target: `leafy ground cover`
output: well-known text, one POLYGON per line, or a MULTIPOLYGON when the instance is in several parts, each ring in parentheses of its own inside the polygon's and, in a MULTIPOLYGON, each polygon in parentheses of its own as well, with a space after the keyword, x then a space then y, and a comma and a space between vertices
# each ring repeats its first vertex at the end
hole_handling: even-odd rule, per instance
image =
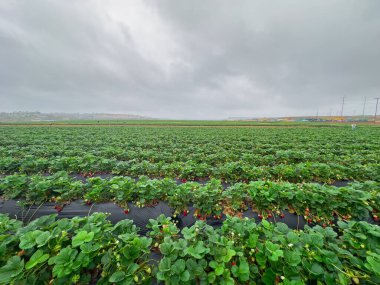
POLYGON ((161 177, 178 177, 183 179, 216 178, 231 182, 258 180, 280 180, 292 182, 309 182, 313 181, 330 182, 335 180, 380 181, 380 175, 380 128, 375 127, 361 126, 354 132, 348 127, 312 128, 247 128, 233 129, 207 128, 111 127, 0 127, 0 174, 24 173, 28 174, 63 171, 88 174, 99 173, 113 173, 117 175, 161 177))
POLYGON ((380 230, 379 226, 380 194, 380 128, 375 126, 360 126, 353 132, 349 126, 309 124, 302 127, 285 124, 286 128, 242 128, 205 126, 185 128, 180 121, 176 127, 164 126, 0 126, 0 201, 17 202, 25 209, 47 205, 56 211, 56 215, 47 215, 24 224, 0 213, 0 284, 176 284, 380 284, 380 230), (70 219, 62 219, 64 211, 80 201, 90 210, 96 203, 111 202, 121 207, 122 221, 112 224, 103 212, 70 219), (160 204, 167 204, 172 217, 162 216, 150 220, 143 234, 135 225, 140 223, 128 219, 135 211, 153 208, 160 204), (297 215, 303 218, 307 225, 301 229, 290 229, 284 222, 287 215, 297 215), (173 222, 191 218, 198 220, 190 228, 173 222), (335 181, 353 181, 344 187, 328 186, 335 181), (210 220, 218 221, 220 227, 210 227, 210 220), (257 219, 247 219, 247 212, 257 219))
POLYGON ((5 215, 0 215, 0 284, 86 284, 90 283, 105 284, 151 284, 153 280, 162 281, 167 284, 311 284, 317 281, 321 284, 378 284, 380 280, 380 227, 363 222, 339 222, 339 234, 330 228, 314 227, 307 227, 302 231, 290 230, 285 224, 279 223, 275 225, 265 221, 259 224, 250 219, 228 218, 220 229, 215 229, 200 221, 190 228, 185 228, 180 232, 168 217, 161 216, 149 222, 151 230, 146 237, 137 235, 137 229, 129 219, 114 225, 107 221, 105 214, 97 213, 88 217, 57 220, 55 215, 45 216, 24 226, 18 221, 10 219, 5 215), (160 258, 152 261, 152 253, 158 254, 160 258))

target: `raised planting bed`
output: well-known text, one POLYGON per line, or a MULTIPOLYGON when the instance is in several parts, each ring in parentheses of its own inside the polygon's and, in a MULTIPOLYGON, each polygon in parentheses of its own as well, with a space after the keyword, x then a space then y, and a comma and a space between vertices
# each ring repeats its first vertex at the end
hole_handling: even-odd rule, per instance
POLYGON ((337 222, 337 233, 330 227, 305 227, 302 231, 292 230, 282 223, 273 224, 264 220, 258 225, 252 219, 227 218, 219 228, 214 228, 199 220, 191 227, 186 227, 181 230, 168 218, 163 215, 149 221, 147 227, 149 231, 143 236, 138 233, 138 229, 131 220, 124 220, 114 224, 107 220, 107 214, 97 213, 81 218, 57 219, 57 214, 44 216, 25 225, 4 215, 0 215, 0 235, 1 239, 0 272, 0 284, 199 284, 300 284, 380 284, 380 227, 363 222, 337 222))
POLYGON ((66 173, 62 172, 52 176, 38 176, 12 175, 0 179, 0 193, 4 200, 20 200, 20 205, 26 209, 32 204, 36 209, 46 202, 53 203, 49 207, 59 212, 73 201, 83 199, 87 205, 112 202, 116 204, 128 213, 134 205, 140 208, 152 208, 160 201, 165 202, 169 207, 173 215, 183 215, 193 208, 195 216, 202 219, 218 217, 224 214, 238 216, 250 209, 264 219, 283 215, 287 211, 303 217, 309 223, 327 224, 335 220, 361 220, 378 222, 378 210, 380 206, 380 184, 376 182, 353 183, 345 187, 337 187, 312 183, 295 184, 282 182, 260 181, 254 181, 247 183, 237 183, 225 188, 220 180, 211 180, 205 184, 193 182, 179 184, 173 179, 149 179, 143 176, 138 180, 127 177, 114 177, 110 179, 90 178, 85 181, 79 181, 70 177, 66 173))
MULTIPOLYGON (((171 217, 180 229, 194 225, 199 219, 216 228, 220 227, 227 218, 228 214, 222 214, 210 216, 203 216, 199 214, 199 210, 190 204, 186 210, 178 214, 164 201, 159 201, 154 205, 143 207, 139 207, 133 203, 128 203, 128 209, 123 208, 112 202, 96 203, 89 204, 82 200, 75 200, 61 206, 51 202, 42 203, 39 205, 22 206, 21 201, 11 200, 0 201, 0 214, 7 214, 11 217, 26 223, 47 215, 57 214, 57 219, 80 217, 85 217, 97 212, 104 213, 108 215, 107 219, 114 224, 126 219, 130 219, 140 228, 139 233, 144 235, 147 231, 146 226, 150 219, 154 219, 163 214, 168 217, 171 217)), ((263 216, 261 213, 256 211, 249 207, 245 211, 239 212, 236 216, 242 219, 247 218, 252 219, 258 223, 264 220, 274 223, 282 222, 292 229, 303 229, 306 225, 310 226, 319 225, 325 228, 327 226, 335 228, 338 221, 343 220, 336 216, 334 216, 328 221, 323 220, 317 221, 309 219, 305 216, 296 214, 287 210, 282 210, 280 214, 276 212, 270 212, 263 216)), ((374 220, 372 216, 366 219, 354 219, 357 221, 364 221, 373 224, 379 224, 379 222, 374 220)))

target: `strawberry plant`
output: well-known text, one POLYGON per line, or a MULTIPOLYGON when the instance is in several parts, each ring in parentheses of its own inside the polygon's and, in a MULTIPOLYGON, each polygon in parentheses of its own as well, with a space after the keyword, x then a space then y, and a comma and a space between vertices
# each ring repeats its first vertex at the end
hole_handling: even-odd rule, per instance
POLYGON ((178 185, 177 187, 170 188, 170 191, 168 191, 167 196, 167 200, 169 204, 169 205, 174 211, 174 215, 182 214, 186 216, 187 216, 188 212, 188 207, 189 207, 193 197, 195 189, 199 188, 200 187, 198 183, 190 182, 186 182, 186 183, 178 185))
POLYGON ((25 175, 11 175, 9 176, 4 177, 6 178, 0 180, 0 195, 7 199, 14 199, 20 196, 25 189, 27 189, 28 185, 28 177, 25 175))
POLYGON ((244 211, 248 209, 247 208, 249 197, 247 189, 247 185, 242 183, 237 183, 228 188, 224 191, 222 193, 223 205, 224 209, 223 210, 225 214, 234 215, 239 215, 239 213, 244 211))
POLYGON ((162 213, 157 219, 149 219, 149 222, 146 227, 150 229, 149 234, 149 236, 154 239, 153 240, 155 243, 155 247, 158 247, 158 244, 163 242, 161 241, 163 241, 165 237, 170 237, 175 236, 177 235, 179 231, 174 222, 169 217, 165 217, 162 213))
POLYGON ((205 186, 194 189, 193 202, 194 200, 194 206, 197 210, 196 211, 196 215, 201 215, 203 218, 209 216, 216 215, 220 215, 222 211, 222 202, 221 197, 222 189, 220 181, 212 179, 209 183, 208 182, 205 186))
MULTIPOLYGON (((55 221, 54 216, 37 220, 14 234, 19 238, 19 253, 9 258, 0 269, 0 277, 2 282, 9 283, 19 281, 24 281, 33 283, 46 284, 53 281, 58 284, 78 283, 85 284, 89 283, 93 280, 98 280, 99 284, 121 283, 147 284, 151 278, 152 269, 147 263, 150 247, 152 240, 145 237, 139 237, 136 228, 131 221, 125 220, 113 226, 106 220, 106 214, 95 214, 87 218, 74 218, 70 220, 66 219, 55 221)), ((6 246, 10 246, 9 242, 6 246)))

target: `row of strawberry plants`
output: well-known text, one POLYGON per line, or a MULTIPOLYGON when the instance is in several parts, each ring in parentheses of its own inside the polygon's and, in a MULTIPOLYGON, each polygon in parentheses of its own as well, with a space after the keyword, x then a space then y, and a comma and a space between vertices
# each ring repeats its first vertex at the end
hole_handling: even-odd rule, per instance
POLYGON ((150 221, 147 237, 139 236, 136 228, 131 220, 125 220, 113 225, 107 220, 105 214, 97 213, 88 217, 56 220, 55 215, 42 217, 25 226, 19 222, 0 214, 0 236, 2 241, 0 249, 0 284, 151 284, 154 279, 167 284, 266 284, 296 285, 309 284, 380 284, 380 227, 363 222, 338 222, 339 235, 329 227, 307 227, 302 231, 291 230, 283 223, 272 224, 264 220, 258 225, 251 219, 228 218, 220 229, 215 229, 200 221, 190 228, 185 228, 180 231, 170 219, 162 216, 150 221), (152 253, 161 257, 157 260, 151 260, 152 253))
POLYGON ((291 149, 291 145, 276 145, 276 147, 264 144, 259 146, 256 146, 254 150, 244 150, 244 148, 237 149, 223 148, 219 148, 208 151, 209 145, 202 147, 193 148, 189 147, 182 147, 181 151, 175 151, 171 145, 166 149, 161 149, 161 146, 148 149, 142 148, 134 148, 124 149, 119 147, 101 146, 94 150, 81 150, 76 145, 77 150, 69 149, 63 149, 55 147, 46 149, 41 153, 41 149, 36 146, 31 146, 21 150, 17 150, 17 148, 7 149, 0 149, 0 156, 26 160, 32 156, 36 159, 46 158, 57 159, 61 157, 80 156, 95 156, 104 159, 114 159, 122 161, 133 160, 137 162, 141 162, 147 160, 154 163, 161 162, 169 163, 176 162, 185 162, 189 160, 199 163, 203 162, 208 164, 214 166, 234 161, 241 160, 247 163, 260 166, 264 165, 293 164, 305 162, 310 162, 327 163, 333 161, 338 161, 343 165, 358 164, 379 163, 379 159, 376 153, 376 149, 345 149, 335 153, 332 149, 305 150, 291 149))
POLYGON ((196 207, 195 215, 199 218, 218 217, 223 213, 238 216, 249 208, 258 213, 260 218, 283 217, 284 210, 303 216, 310 222, 325 224, 336 218, 345 220, 354 219, 360 220, 367 219, 371 216, 377 221, 380 207, 380 184, 376 182, 354 183, 344 187, 337 187, 312 183, 295 184, 286 182, 254 181, 247 183, 236 183, 224 189, 220 180, 213 179, 204 185, 196 182, 186 182, 178 185, 176 181, 171 179, 150 179, 143 177, 137 180, 127 177, 117 176, 110 179, 103 179, 99 177, 91 178, 84 182, 71 178, 65 171, 51 176, 41 176, 11 175, 0 179, 0 194, 6 199, 20 199, 25 204, 38 204, 49 201, 57 204, 59 209, 70 201, 83 198, 88 204, 113 201, 128 212, 128 203, 133 203, 140 207, 153 206, 159 201, 166 201, 173 210, 175 215, 181 214, 186 215, 190 206, 196 207))
POLYGON ((100 159, 94 156, 61 157, 56 159, 44 158, 37 159, 33 156, 19 160, 11 158, 0 158, 0 173, 8 174, 17 173, 35 174, 36 173, 54 173, 60 171, 66 171, 72 173, 112 173, 118 175, 127 175, 132 176, 147 175, 151 177, 178 177, 186 179, 215 178, 233 182, 248 180, 279 180, 293 182, 309 182, 313 181, 328 182, 339 180, 351 180, 364 181, 369 180, 380 181, 380 164, 352 164, 348 166, 342 165, 338 163, 314 163, 310 162, 294 164, 280 164, 272 166, 257 166, 241 161, 230 162, 222 165, 214 166, 204 163, 198 163, 194 161, 166 163, 162 162, 154 163, 147 161, 138 162, 134 161, 118 161, 114 159, 100 159))

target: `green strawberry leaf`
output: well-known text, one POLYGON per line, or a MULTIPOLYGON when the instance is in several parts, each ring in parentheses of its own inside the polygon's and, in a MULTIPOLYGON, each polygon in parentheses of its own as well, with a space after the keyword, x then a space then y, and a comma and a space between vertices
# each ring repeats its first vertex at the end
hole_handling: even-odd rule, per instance
POLYGON ((24 261, 18 256, 12 256, 7 262, 4 266, 0 268, 0 282, 4 284, 9 284, 12 279, 16 277, 20 274, 22 273, 24 266, 24 261))
POLYGON ((76 236, 72 239, 72 246, 75 247, 82 245, 84 243, 89 242, 93 239, 94 235, 94 232, 80 231, 79 231, 76 236))
POLYGON ((29 261, 25 264, 25 268, 28 270, 32 268, 38 264, 42 263, 49 259, 49 254, 44 254, 42 250, 39 249, 32 255, 29 261))

